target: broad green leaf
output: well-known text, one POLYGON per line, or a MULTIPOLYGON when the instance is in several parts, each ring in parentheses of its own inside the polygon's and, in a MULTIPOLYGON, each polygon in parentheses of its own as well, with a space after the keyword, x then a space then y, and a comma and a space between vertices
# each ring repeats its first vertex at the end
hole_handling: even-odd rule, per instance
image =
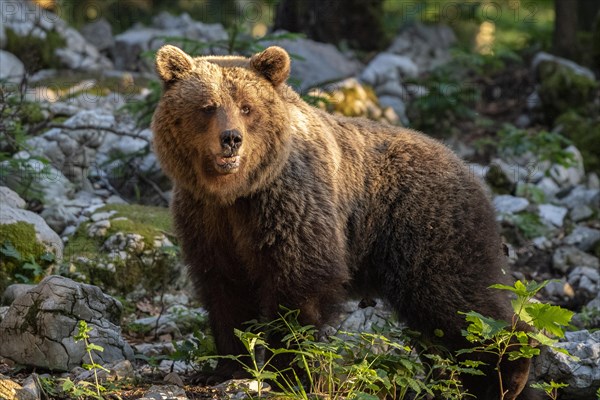
POLYGON ((538 283, 534 281, 527 282, 526 289, 532 297, 540 290, 546 286, 549 285, 547 284, 553 280, 547 280, 538 283))
POLYGON ((379 400, 379 398, 377 396, 370 394, 362 392, 357 392, 352 398, 352 399, 361 400, 379 400))
POLYGON ((526 310, 532 318, 532 322, 537 329, 544 329, 553 334, 559 337, 564 337, 564 327, 568 326, 574 314, 572 311, 548 304, 537 303, 533 303, 526 306, 526 310))
POLYGON ((275 372, 269 371, 262 371, 258 372, 254 370, 253 370, 251 371, 250 371, 253 375, 255 379, 264 380, 274 380, 278 378, 279 374, 275 372))
POLYGON ((415 362, 412 361, 405 358, 401 358, 397 361, 408 371, 413 371, 415 368, 416 367, 415 362))
POLYGON ((515 286, 511 286, 500 284, 495 284, 490 286, 490 288, 494 288, 495 289, 511 291, 519 296, 528 296, 528 294, 526 286, 519 280, 517 280, 514 285, 515 286))
POLYGON ((412 390, 418 394, 423 390, 423 383, 417 380, 413 379, 408 379, 407 382, 409 386, 412 390))
POLYGON ((536 348, 529 346, 521 346, 518 351, 512 351, 508 353, 509 355, 509 360, 512 361, 522 358, 531 358, 535 356, 539 355, 540 351, 538 348, 536 348))
POLYGON ((36 263, 25 262, 22 266, 23 269, 35 271, 40 269, 41 267, 36 263))
POLYGON ((0 248, 0 254, 1 252, 4 256, 12 258, 18 261, 22 260, 22 257, 19 251, 7 240, 6 240, 0 248))
POLYGON ((101 346, 91 343, 87 345, 86 348, 89 351, 94 351, 103 352, 104 350, 105 349, 101 346))
POLYGON ((514 286, 510 286, 501 284, 494 284, 489 287, 495 289, 511 291, 519 296, 526 297, 532 297, 540 290, 550 282, 546 281, 539 283, 533 281, 524 283, 519 280, 515 282, 514 286))
POLYGON ((16 276, 14 277, 24 283, 29 283, 31 280, 27 277, 21 274, 17 273, 13 276, 16 276))
POLYGON ((62 386, 62 390, 66 392, 70 392, 73 389, 75 385, 73 381, 69 378, 66 378, 63 383, 62 386))
POLYGON ((515 287, 502 284, 494 284, 490 286, 489 287, 489 288, 501 290, 508 290, 506 291, 516 292, 516 291, 515 287))
POLYGON ((467 322, 471 323, 470 324, 467 329, 469 333, 477 335, 487 340, 492 338, 502 331, 508 326, 508 322, 493 319, 493 318, 486 317, 476 312, 472 311, 464 314, 467 322))
POLYGON ((516 298, 511 300, 511 302, 514 312, 522 322, 523 321, 527 323, 531 323, 531 316, 526 312, 526 307, 529 303, 530 298, 526 297, 519 296, 516 298))
POLYGON ((389 378, 387 371, 381 369, 377 369, 376 372, 379 379, 383 384, 385 388, 389 390, 392 386, 392 384, 389 378))
POLYGON ((540 382, 531 384, 530 387, 534 388, 535 389, 541 390, 545 392, 549 395, 555 391, 555 390, 569 386, 569 384, 563 383, 556 383, 552 379, 550 383, 544 382, 540 382))
POLYGON ((540 345, 545 346, 553 347, 557 342, 557 340, 551 338, 544 334, 540 332, 530 332, 526 334, 533 339, 540 343, 540 345))
POLYGON ((568 350, 565 349, 560 347, 555 346, 551 348, 557 352, 564 354, 568 356, 574 361, 580 361, 580 358, 569 353, 568 350))
POLYGON ((521 331, 517 331, 516 333, 515 331, 515 335, 520 344, 524 345, 528 345, 529 343, 529 337, 526 332, 521 331))
POLYGON ((45 252, 47 253, 42 254, 40 258, 41 260, 49 262, 54 262, 55 260, 55 255, 49 252, 45 252))

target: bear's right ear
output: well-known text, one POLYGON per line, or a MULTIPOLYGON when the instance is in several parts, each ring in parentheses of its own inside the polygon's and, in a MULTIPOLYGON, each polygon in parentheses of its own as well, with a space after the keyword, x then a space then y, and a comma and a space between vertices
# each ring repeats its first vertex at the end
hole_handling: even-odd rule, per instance
POLYGON ((191 57, 177 47, 170 45, 165 45, 158 50, 156 57, 156 70, 159 76, 166 84, 182 78, 193 69, 193 61, 191 57))

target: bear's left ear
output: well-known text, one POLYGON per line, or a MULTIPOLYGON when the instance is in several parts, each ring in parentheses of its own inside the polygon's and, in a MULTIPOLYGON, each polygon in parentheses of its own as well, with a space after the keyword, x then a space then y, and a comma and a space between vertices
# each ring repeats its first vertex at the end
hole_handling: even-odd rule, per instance
POLYGON ((250 60, 250 64, 252 68, 262 75, 275 86, 282 84, 289 77, 291 64, 289 55, 283 48, 276 46, 271 46, 263 51, 252 56, 250 60))
POLYGON ((166 83, 172 82, 182 78, 193 69, 193 59, 183 51, 177 47, 170 45, 165 45, 158 50, 156 57, 156 70, 160 78, 166 83))

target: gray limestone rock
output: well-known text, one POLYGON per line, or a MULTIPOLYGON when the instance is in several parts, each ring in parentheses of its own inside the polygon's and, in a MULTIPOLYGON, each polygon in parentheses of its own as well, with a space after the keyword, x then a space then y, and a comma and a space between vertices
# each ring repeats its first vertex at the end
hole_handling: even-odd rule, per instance
POLYGON ((561 187, 565 187, 577 185, 583 181, 585 177, 585 171, 584 169, 583 158, 580 152, 575 146, 571 145, 565 149, 565 152, 571 153, 573 156, 573 164, 568 167, 563 166, 559 164, 554 164, 550 170, 550 175, 561 187))
POLYGON ((554 226, 559 228, 563 226, 564 219, 567 214, 568 210, 567 208, 553 205, 551 204, 542 204, 538 206, 539 215, 542 221, 546 222, 554 226))
POLYGON ((420 71, 429 71, 449 61, 451 57, 449 50, 452 44, 456 41, 456 37, 452 29, 448 26, 439 24, 427 25, 417 22, 406 26, 395 39, 386 52, 388 52, 408 57, 417 65, 420 71))
POLYGON ((594 212, 590 207, 583 205, 584 206, 574 208, 570 211, 569 215, 573 222, 578 222, 586 220, 591 217, 593 216, 594 212))
POLYGON ((37 392, 30 387, 26 388, 8 377, 0 374, 0 399, 7 400, 37 400, 41 398, 39 390, 37 392))
POLYGON ((584 290, 590 294, 595 295, 598 291, 598 285, 600 282, 600 273, 597 268, 583 267, 576 267, 569 275, 568 280, 569 284, 578 289, 584 290))
POLYGON ((390 81, 395 82, 401 82, 406 77, 413 78, 419 75, 419 70, 416 64, 408 57, 390 53, 380 53, 372 60, 360 75, 361 80, 374 87, 381 85, 390 81))
POLYGON ((51 229, 41 216, 30 211, 18 208, 6 207, 0 207, 0 225, 9 225, 23 222, 33 226, 36 234, 36 238, 41 245, 44 246, 44 251, 52 252, 56 257, 58 259, 62 258, 63 248, 64 247, 61 239, 56 232, 51 229))
POLYGON ((0 50, 0 82, 18 84, 20 84, 23 79, 25 75, 25 68, 22 62, 14 55, 4 50, 0 50))
POLYGON ((568 383, 568 387, 562 389, 560 399, 571 400, 594 399, 596 391, 600 386, 600 331, 591 332, 585 330, 573 332, 567 332, 564 341, 558 344, 571 354, 579 358, 579 361, 564 354, 552 350, 546 347, 542 348, 541 355, 534 359, 533 372, 538 381, 544 380, 548 382, 552 379, 557 382, 568 383))
POLYGON ((507 214, 512 214, 517 213, 526 209, 530 202, 525 198, 517 197, 509 195, 498 195, 493 199, 493 203, 495 207, 497 212, 507 214))
POLYGON ((32 284, 12 284, 6 288, 2 296, 2 300, 0 304, 10 306, 15 299, 31 289, 36 286, 32 284))
POLYGON ((574 188, 566 197, 559 199, 560 204, 565 206, 572 210, 583 207, 589 207, 597 209, 600 209, 600 189, 586 189, 584 185, 579 185, 574 188))
MULTIPOLYGON (((207 44, 206 53, 215 54, 217 49, 213 49, 209 44, 214 43, 224 43, 227 39, 228 35, 223 26, 219 24, 207 24, 194 20, 186 13, 176 16, 163 12, 154 18, 152 25, 148 27, 137 25, 122 33, 115 36, 115 43, 113 55, 115 59, 115 67, 120 70, 139 71, 153 71, 153 61, 141 55, 144 51, 156 50, 165 43, 165 38, 169 37, 174 38, 183 38, 197 41, 207 44)), ((179 43, 174 39, 169 42, 182 47, 184 43, 179 43)))
POLYGON ((560 188, 554 181, 554 180, 548 177, 543 177, 536 185, 538 188, 542 190, 547 197, 551 198, 555 196, 560 190, 560 188))
POLYGON ((0 205, 3 207, 10 207, 15 208, 24 209, 27 203, 15 192, 9 188, 4 186, 0 186, 0 205))
POLYGON ((153 385, 147 390, 145 395, 139 400, 161 400, 165 399, 174 400, 187 400, 188 398, 186 394, 184 389, 179 387, 175 385, 153 385))
POLYGON ((29 36, 45 40, 50 32, 58 34, 65 43, 64 47, 55 50, 55 54, 63 66, 73 69, 94 70, 100 70, 112 67, 112 63, 105 57, 92 45, 85 40, 81 34, 71 27, 56 14, 31 1, 16 1, 0 0, 0 7, 2 14, 2 29, 10 29, 16 36, 25 37, 29 36))
POLYGON ((577 247, 583 251, 589 251, 600 239, 600 230, 587 227, 587 226, 578 225, 567 237, 565 237, 563 242, 567 245, 573 245, 577 247))
POLYGON ((17 298, 10 307, 6 316, 0 324, 0 336, 4 338, 0 343, 0 355, 21 364, 53 370, 68 371, 84 362, 89 363, 83 342, 74 342, 74 336, 77 331, 77 325, 80 320, 86 321, 91 330, 89 342, 104 347, 104 352, 93 351, 94 361, 101 364, 124 359, 133 359, 133 350, 122 338, 118 324, 122 307, 118 301, 102 292, 98 287, 74 282, 70 279, 58 276, 49 276, 43 280, 34 288, 17 298))
POLYGON ((85 25, 81 29, 81 33, 86 40, 93 45, 100 51, 106 51, 110 49, 114 46, 114 38, 112 32, 112 28, 109 22, 105 18, 101 18, 85 25))
MULTIPOLYGON (((66 200, 73 191, 73 185, 62 172, 50 165, 46 164, 39 160, 31 157, 29 153, 22 151, 12 157, 20 162, 16 163, 12 163, 8 160, 0 163, 0 184, 4 185, 14 190, 19 190, 23 182, 30 182, 29 193, 30 197, 36 198, 43 201, 45 205, 56 204, 60 203, 66 200)), ((43 142, 32 142, 28 141, 28 145, 32 146, 31 152, 40 150, 40 153, 49 149, 41 147, 49 142, 43 140, 43 142)), ((34 139, 38 139, 41 137, 35 137, 34 139)))
POLYGON ((577 74, 585 77, 592 80, 596 80, 593 72, 587 68, 580 65, 570 60, 563 58, 544 52, 538 52, 535 56, 532 62, 532 69, 537 72, 538 67, 545 62, 550 62, 559 64, 564 66, 568 68, 572 71, 577 74))
POLYGON ((600 269, 600 262, 598 258, 581 250, 574 246, 561 246, 554 251, 552 262, 553 268, 565 274, 570 269, 576 267, 587 267, 596 269, 600 269))

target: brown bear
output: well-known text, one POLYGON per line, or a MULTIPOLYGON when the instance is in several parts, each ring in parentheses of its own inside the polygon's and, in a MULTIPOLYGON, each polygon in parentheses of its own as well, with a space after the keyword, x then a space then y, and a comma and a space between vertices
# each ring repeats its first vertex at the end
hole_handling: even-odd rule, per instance
MULTIPOLYGON (((509 321, 513 313, 507 296, 487 287, 506 280, 503 271, 504 261, 493 209, 481 183, 454 153, 435 140, 415 131, 364 120, 330 115, 305 103, 285 82, 290 72, 290 58, 284 49, 272 46, 250 58, 231 56, 213 56, 193 58, 174 46, 166 45, 157 52, 156 68, 165 88, 153 118, 154 147, 162 167, 174 183, 172 207, 176 230, 192 279, 208 312, 218 351, 222 354, 243 354, 242 344, 234 337, 234 327, 243 329, 245 321, 275 319, 280 305, 300 310, 301 323, 323 326, 335 312, 335 306, 349 296, 381 296, 408 324, 434 342, 436 329, 443 331, 442 343, 451 351, 469 346, 461 334, 466 320, 456 312, 474 310, 484 315, 509 321)), ((528 378, 529 359, 502 363, 504 399, 516 399, 528 378)), ((466 389, 480 399, 499 398, 496 374, 490 366, 489 378, 463 377, 466 389)), ((223 362, 217 371, 225 377, 233 373, 233 366, 223 362)))

